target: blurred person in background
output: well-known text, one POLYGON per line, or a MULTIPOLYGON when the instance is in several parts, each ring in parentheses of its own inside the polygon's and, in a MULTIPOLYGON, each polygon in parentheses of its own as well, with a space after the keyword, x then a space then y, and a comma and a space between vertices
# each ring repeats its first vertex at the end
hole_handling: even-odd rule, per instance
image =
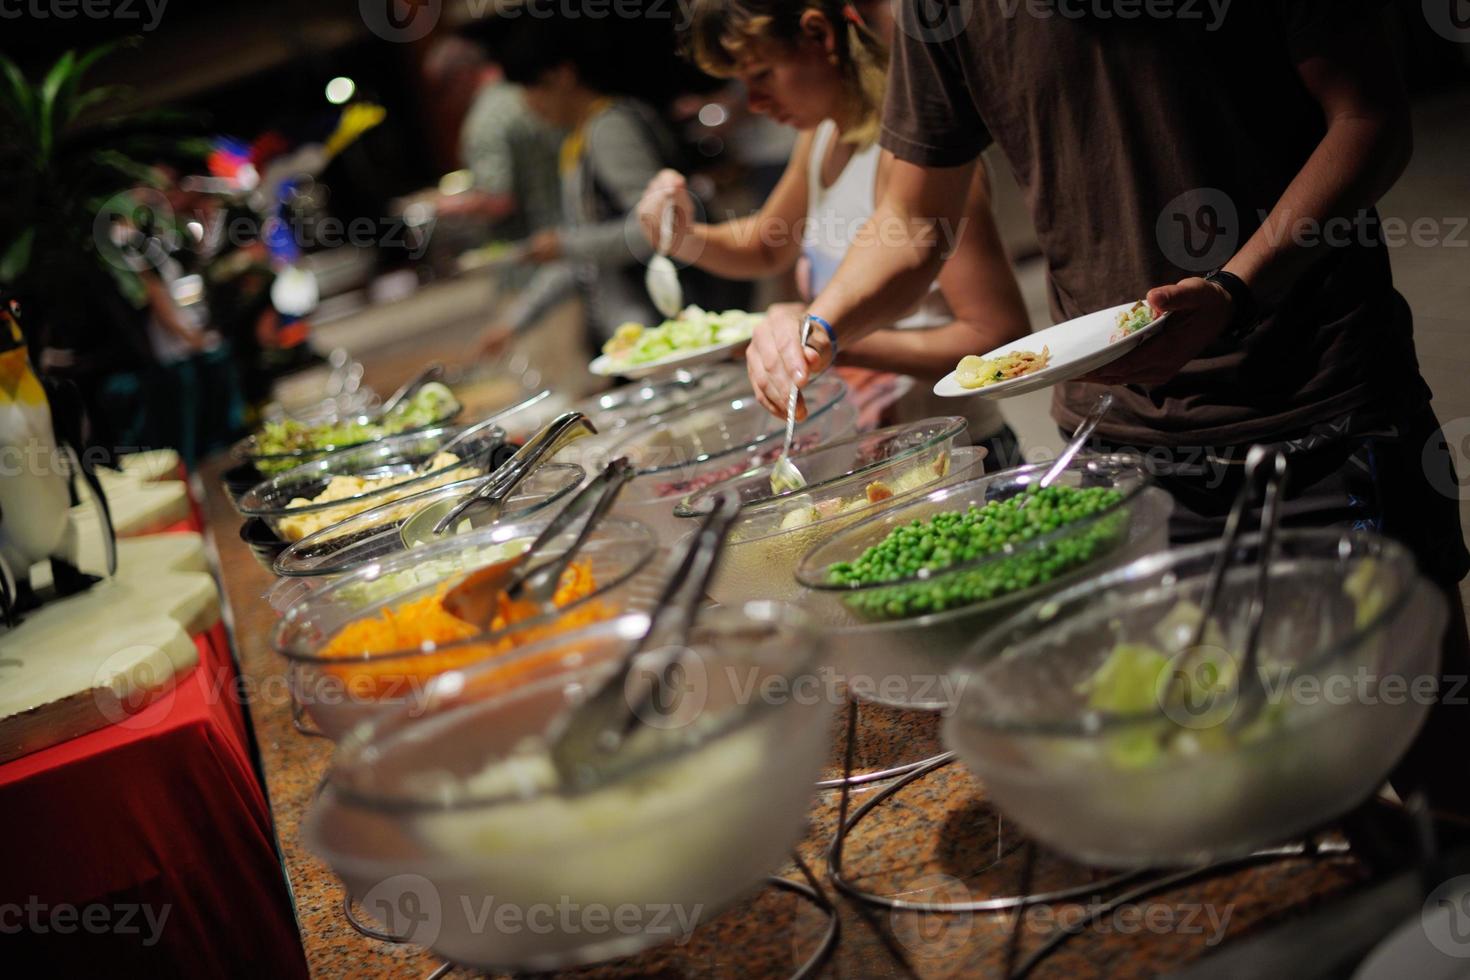
MULTIPOLYGON (((802 290, 809 299, 827 284, 881 196, 893 160, 876 143, 889 57, 881 21, 876 30, 854 6, 829 0, 694 0, 687 44, 699 66, 713 75, 737 78, 747 89, 750 108, 802 132, 782 177, 758 214, 715 225, 697 223, 685 178, 675 171, 663 171, 647 188, 638 206, 639 224, 650 244, 658 239, 660 217, 670 205, 675 212, 673 258, 721 275, 751 279, 777 275, 802 265, 802 290)), ((993 402, 975 398, 960 404, 933 396, 931 384, 964 355, 995 348, 1030 333, 1023 300, 991 215, 986 175, 979 169, 970 184, 961 221, 954 226, 948 262, 918 304, 886 328, 842 348, 837 364, 910 374, 921 380, 897 406, 897 422, 965 411, 974 443, 988 449, 987 468, 1004 468, 1020 462, 1017 440, 993 402)))
POLYGON ((435 206, 439 215, 480 217, 493 225, 493 237, 517 241, 561 223, 560 188, 557 173, 559 147, 565 134, 528 109, 522 88, 506 80, 500 67, 490 60, 477 41, 455 35, 438 42, 425 61, 425 73, 435 90, 470 88, 471 96, 459 127, 459 162, 474 175, 472 189, 440 198, 435 206))
POLYGON ((522 86, 527 106, 546 123, 567 132, 557 155, 562 207, 562 224, 531 235, 525 261, 544 267, 515 302, 503 322, 493 325, 481 338, 484 353, 499 354, 516 335, 533 328, 559 302, 579 292, 584 300, 590 346, 597 348, 623 323, 655 324, 662 320, 651 304, 644 285, 644 265, 653 253, 632 224, 632 213, 644 188, 662 168, 677 165, 680 156, 675 138, 652 107, 622 94, 616 77, 623 71, 616 35, 609 21, 524 16, 506 20, 491 47, 508 80, 522 86))

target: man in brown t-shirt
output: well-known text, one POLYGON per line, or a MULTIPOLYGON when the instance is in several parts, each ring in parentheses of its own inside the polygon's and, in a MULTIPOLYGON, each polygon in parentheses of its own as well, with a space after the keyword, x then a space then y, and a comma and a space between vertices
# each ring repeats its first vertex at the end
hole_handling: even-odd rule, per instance
MULTIPOLYGON (((1375 528, 1406 541, 1452 602, 1446 673, 1464 673, 1467 646, 1457 584, 1470 566, 1459 524, 1454 471, 1416 364, 1409 307, 1395 290, 1374 204, 1402 173, 1412 149, 1407 103, 1381 21, 1381 0, 1269 0, 1221 5, 1143 0, 907 0, 901 4, 882 143, 897 159, 874 226, 910 229, 905 239, 868 235, 809 309, 819 327, 801 347, 799 310, 777 308, 757 332, 746 356, 752 381, 766 408, 783 415, 785 393, 829 364, 834 350, 890 319, 931 279, 977 156, 993 142, 1005 154, 1025 193, 1047 264, 1052 313, 1059 322, 1145 296, 1172 321, 1159 335, 1086 380, 1057 386, 1052 411, 1065 431, 1074 428, 1105 385, 1117 403, 1099 430, 1099 445, 1148 452, 1177 506, 1176 541, 1215 535, 1239 487, 1245 446, 1262 442, 1284 445, 1292 457, 1290 522, 1375 528)), ((1467 709, 1435 712, 1427 741, 1460 750, 1467 709)), ((1470 805, 1462 784, 1456 806, 1470 805)))

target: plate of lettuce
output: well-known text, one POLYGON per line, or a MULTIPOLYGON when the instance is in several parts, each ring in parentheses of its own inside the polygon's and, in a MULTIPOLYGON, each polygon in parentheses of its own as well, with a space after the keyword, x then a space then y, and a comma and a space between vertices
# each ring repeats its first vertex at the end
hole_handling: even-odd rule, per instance
POLYGON ((607 377, 618 376, 639 379, 699 364, 727 359, 734 351, 749 342, 754 327, 763 319, 763 314, 739 311, 711 312, 691 304, 676 317, 651 328, 635 323, 623 324, 604 346, 602 355, 592 361, 588 369, 594 374, 607 377))

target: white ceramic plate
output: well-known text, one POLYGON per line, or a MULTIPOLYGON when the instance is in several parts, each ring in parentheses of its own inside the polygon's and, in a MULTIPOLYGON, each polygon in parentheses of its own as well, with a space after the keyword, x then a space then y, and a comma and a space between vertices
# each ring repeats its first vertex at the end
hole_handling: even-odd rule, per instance
POLYGON ((638 380, 662 374, 670 374, 679 369, 702 364, 728 360, 733 351, 744 348, 749 342, 748 338, 691 350, 676 352, 658 360, 634 365, 612 359, 609 355, 603 354, 593 360, 589 366, 590 373, 604 377, 618 376, 638 380))
POLYGON ((1132 308, 1136 303, 1128 303, 1054 326, 982 355, 991 358, 1018 351, 1040 352, 1044 346, 1050 349, 1049 365, 1040 371, 979 389, 961 387, 953 371, 934 386, 934 394, 951 398, 974 397, 1001 399, 1048 387, 1086 374, 1122 357, 1160 329, 1170 315, 1164 314, 1142 329, 1115 343, 1108 342, 1116 327, 1119 314, 1132 308))

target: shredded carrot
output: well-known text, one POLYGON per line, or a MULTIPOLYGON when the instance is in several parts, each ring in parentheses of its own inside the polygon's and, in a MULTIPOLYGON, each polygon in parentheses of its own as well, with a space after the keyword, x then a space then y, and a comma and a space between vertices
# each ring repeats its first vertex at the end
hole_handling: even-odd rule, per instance
MULTIPOLYGON (((514 648, 610 618, 616 612, 599 601, 586 601, 545 625, 519 630, 491 642, 461 643, 478 635, 480 631, 442 608, 442 597, 453 584, 453 580, 431 594, 393 609, 384 609, 378 616, 352 622, 336 634, 320 652, 323 658, 348 658, 421 649, 421 654, 345 663, 325 669, 352 685, 352 690, 377 698, 411 693, 411 687, 433 676, 508 652, 514 648)), ((565 607, 594 593, 596 586, 589 563, 575 561, 564 571, 552 600, 557 607, 565 607)), ((538 614, 539 606, 527 601, 512 602, 502 593, 499 610, 489 629, 496 633, 538 614)), ((553 650, 531 662, 514 662, 503 667, 507 679, 526 673, 566 653, 553 650)))

